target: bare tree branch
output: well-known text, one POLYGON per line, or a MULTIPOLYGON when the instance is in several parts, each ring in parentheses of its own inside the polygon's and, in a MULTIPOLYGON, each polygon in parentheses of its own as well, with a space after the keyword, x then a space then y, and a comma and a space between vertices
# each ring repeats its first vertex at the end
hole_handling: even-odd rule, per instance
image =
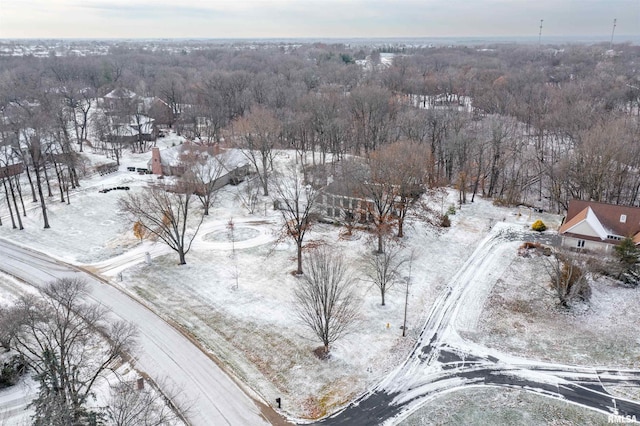
POLYGON ((143 193, 129 193, 118 201, 120 209, 128 218, 131 223, 139 222, 150 234, 154 235, 167 244, 170 248, 179 254, 179 264, 186 264, 185 256, 189 252, 192 243, 204 219, 204 214, 197 214, 193 228, 188 229, 189 209, 193 191, 189 183, 177 187, 157 186, 148 187, 143 193))
POLYGON ((313 251, 306 257, 306 266, 307 272, 294 292, 297 316, 324 345, 324 353, 328 354, 330 345, 347 333, 354 324, 358 314, 359 306, 355 292, 354 279, 350 277, 342 257, 338 254, 332 254, 326 249, 321 248, 313 251))

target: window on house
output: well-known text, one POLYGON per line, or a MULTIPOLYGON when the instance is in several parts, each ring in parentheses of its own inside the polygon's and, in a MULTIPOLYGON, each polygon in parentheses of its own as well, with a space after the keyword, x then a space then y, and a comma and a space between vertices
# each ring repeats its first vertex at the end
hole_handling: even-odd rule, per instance
POLYGON ((584 248, 585 244, 585 240, 578 240, 577 243, 577 247, 580 248, 584 248))
POLYGON ((627 216, 625 214, 621 214, 620 217, 620 222, 622 223, 626 223, 627 216))

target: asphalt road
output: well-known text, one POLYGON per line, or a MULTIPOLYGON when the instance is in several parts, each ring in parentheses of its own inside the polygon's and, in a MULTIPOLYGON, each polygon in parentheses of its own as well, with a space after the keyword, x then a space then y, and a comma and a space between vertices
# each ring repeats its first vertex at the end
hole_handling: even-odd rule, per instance
POLYGON ((605 390, 604 385, 620 385, 640 387, 640 370, 611 369, 607 370, 539 362, 514 357, 467 342, 456 333, 454 323, 458 312, 466 307, 460 305, 464 295, 477 280, 479 271, 490 270, 500 252, 501 245, 519 240, 522 236, 505 226, 497 225, 475 250, 436 301, 421 332, 419 340, 409 357, 401 367, 393 372, 373 389, 361 396, 342 410, 318 422, 323 425, 338 425, 361 426, 379 425, 397 416, 412 412, 429 399, 443 392, 473 386, 499 386, 522 389, 545 396, 564 400, 610 414, 640 418, 640 402, 614 397, 605 390))
MULTIPOLYGON (((115 316, 134 323, 139 328, 139 347, 134 356, 135 367, 156 380, 165 380, 168 387, 181 391, 174 401, 181 407, 187 408, 187 418, 192 425, 269 425, 261 411, 270 411, 262 402, 251 398, 209 357, 187 338, 144 306, 118 290, 87 273, 57 261, 43 254, 19 247, 0 239, 0 270, 29 283, 38 286, 62 277, 82 277, 90 283, 92 299, 110 309, 115 316)), ((11 407, 0 407, 0 411, 9 411, 11 407)))

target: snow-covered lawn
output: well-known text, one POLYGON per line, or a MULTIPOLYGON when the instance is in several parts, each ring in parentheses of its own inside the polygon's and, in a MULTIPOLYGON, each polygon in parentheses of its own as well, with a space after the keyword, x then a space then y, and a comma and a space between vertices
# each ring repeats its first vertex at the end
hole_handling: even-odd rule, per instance
POLYGON ((543 256, 524 257, 518 256, 515 248, 504 256, 508 266, 494 277, 495 285, 488 298, 476 329, 470 329, 461 333, 467 338, 497 349, 529 358, 579 365, 636 368, 640 367, 640 337, 636 326, 640 321, 640 290, 622 287, 605 278, 599 278, 591 283, 593 292, 591 302, 573 311, 560 309, 548 286, 549 278, 544 263, 547 259, 543 256))
MULTIPOLYGON (((150 155, 126 155, 118 172, 82 181, 82 188, 71 196, 71 204, 48 201, 51 229, 43 230, 37 205, 32 206, 23 231, 12 230, 4 206, 0 206, 4 226, 0 227, 0 236, 106 275, 112 283, 136 296, 198 340, 226 366, 273 406, 276 397, 282 397, 282 411, 296 418, 312 418, 330 412, 373 385, 402 362, 411 349, 435 299, 496 222, 506 221, 525 231, 537 219, 542 219, 551 230, 558 228, 560 216, 534 213, 530 209, 497 207, 478 197, 451 216, 452 228, 437 230, 412 217, 406 222, 405 252, 413 254, 408 312, 408 337, 401 337, 404 309, 404 284, 400 284, 387 295, 387 306, 380 306, 380 293, 362 278, 363 256, 372 249, 369 235, 361 230, 346 239, 337 225, 315 224, 305 241, 308 246, 325 244, 341 254, 358 280, 361 306, 359 321, 353 332, 333 345, 331 359, 322 362, 312 354, 321 342, 313 340, 295 317, 292 291, 299 282, 291 273, 295 268, 295 246, 291 240, 279 238, 282 219, 267 196, 261 198, 256 214, 249 215, 236 196, 243 186, 222 188, 219 201, 205 220, 184 266, 178 266, 177 255, 160 243, 136 241, 131 228, 117 212, 117 199, 125 194, 122 190, 100 193, 99 189, 126 185, 136 192, 157 178, 125 171, 127 166, 145 167, 150 155), (235 224, 236 243, 230 243, 226 225, 232 218, 235 224), (145 262, 146 252, 152 255, 151 265, 145 262)), ((638 340, 624 341, 634 329, 622 326, 638 319, 631 308, 639 293, 605 285, 594 287, 593 309, 577 319, 552 312, 553 302, 533 283, 541 281, 540 271, 533 268, 531 259, 516 258, 507 252, 493 271, 480 271, 492 277, 480 277, 473 309, 460 308, 457 322, 464 324, 464 335, 512 352, 548 358, 559 361, 618 365, 612 355, 622 349, 628 353, 621 364, 628 365, 638 340), (608 329, 616 329, 616 340, 598 356, 590 340, 608 329), (591 316, 600 328, 589 325, 591 316), (551 350, 557 341, 561 350, 551 350)), ((458 198, 452 189, 444 199, 433 200, 436 208, 446 211, 458 198)), ((280 153, 276 163, 280 165, 293 161, 293 153, 280 153)), ((173 136, 163 141, 164 145, 180 142, 173 136)), ((402 275, 410 275, 407 263, 402 275)), ((91 155, 94 162, 105 158, 91 155)))
POLYGON ((469 388, 448 393, 432 400, 399 424, 403 426, 450 425, 484 425, 501 426, 524 425, 536 426, 555 425, 604 425, 609 424, 607 415, 569 404, 559 400, 541 396, 521 390, 505 388, 469 388))

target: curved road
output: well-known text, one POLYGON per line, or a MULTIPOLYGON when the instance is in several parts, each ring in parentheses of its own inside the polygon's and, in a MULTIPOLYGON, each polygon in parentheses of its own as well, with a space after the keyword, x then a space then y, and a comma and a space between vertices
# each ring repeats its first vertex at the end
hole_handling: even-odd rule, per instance
POLYGON ((134 355, 136 368, 157 380, 162 379, 180 391, 174 402, 186 409, 189 422, 194 425, 268 425, 263 412, 270 417, 275 413, 262 402, 251 398, 219 367, 192 342, 144 306, 116 289, 89 274, 57 261, 43 254, 20 247, 0 239, 0 270, 34 285, 41 285, 61 277, 80 276, 88 281, 92 289, 91 298, 110 309, 114 315, 137 325, 139 332, 139 347, 134 355))
POLYGON ((495 267, 497 258, 503 255, 504 245, 520 240, 522 236, 506 225, 499 223, 480 244, 458 272, 435 303, 418 340, 407 361, 374 388, 340 411, 322 420, 317 424, 334 425, 365 426, 396 422, 420 407, 422 403, 442 392, 472 386, 500 386, 517 388, 560 399, 611 414, 640 417, 640 402, 612 396, 603 387, 609 385, 622 385, 640 387, 640 370, 602 369, 538 362, 511 356, 462 339, 455 330, 455 323, 462 306, 463 298, 479 281, 478 271, 491 270, 495 267))

